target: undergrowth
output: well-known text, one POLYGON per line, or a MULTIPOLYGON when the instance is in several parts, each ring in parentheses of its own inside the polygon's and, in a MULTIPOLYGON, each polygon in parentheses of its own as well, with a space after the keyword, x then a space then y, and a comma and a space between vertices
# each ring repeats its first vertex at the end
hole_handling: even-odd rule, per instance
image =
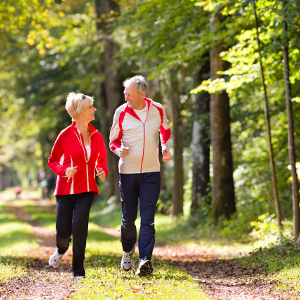
POLYGON ((4 282, 7 281, 13 277, 25 275, 25 263, 26 259, 18 258, 19 255, 24 255, 28 251, 32 250, 38 247, 38 243, 34 240, 31 234, 31 226, 23 222, 16 220, 16 219, 13 213, 9 211, 7 206, 4 201, 0 201, 0 282, 4 282))

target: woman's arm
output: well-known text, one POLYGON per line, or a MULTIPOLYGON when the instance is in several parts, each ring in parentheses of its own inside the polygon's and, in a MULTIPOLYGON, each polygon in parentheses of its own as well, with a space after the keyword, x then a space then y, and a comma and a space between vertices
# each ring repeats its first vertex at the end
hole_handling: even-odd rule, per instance
POLYGON ((103 137, 100 133, 100 145, 99 143, 100 150, 100 154, 97 159, 96 168, 99 173, 101 168, 105 173, 107 178, 109 172, 108 171, 106 157, 107 157, 107 153, 103 138, 103 137))
POLYGON ((67 168, 67 167, 60 164, 60 161, 62 157, 64 154, 64 144, 63 139, 64 141, 63 135, 64 134, 60 133, 55 142, 50 155, 48 159, 48 164, 51 170, 56 174, 60 176, 65 176, 65 172, 67 168))

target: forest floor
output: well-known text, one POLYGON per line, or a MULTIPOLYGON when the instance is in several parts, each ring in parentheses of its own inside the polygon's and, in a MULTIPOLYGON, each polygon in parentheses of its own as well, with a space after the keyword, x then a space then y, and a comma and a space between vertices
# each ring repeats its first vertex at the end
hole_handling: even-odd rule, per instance
MULTIPOLYGON (((190 274, 211 299, 300 299, 291 291, 289 292, 281 290, 278 286, 278 282, 274 282, 264 279, 266 274, 262 266, 255 269, 242 266, 238 262, 231 259, 221 259, 221 254, 215 252, 209 248, 205 249, 196 245, 185 246, 177 245, 164 245, 160 243, 155 246, 153 256, 160 260, 166 261, 174 266, 178 267, 190 274)), ((17 276, 5 282, 0 282, 0 299, 68 299, 72 298, 72 294, 76 289, 76 285, 73 279, 71 264, 72 253, 70 249, 63 258, 61 266, 57 269, 48 267, 48 260, 55 250, 55 238, 52 230, 46 227, 41 226, 38 222, 33 220, 31 216, 25 212, 24 207, 12 201, 7 201, 7 209, 15 215, 18 220, 28 223, 33 227, 33 233, 34 237, 41 245, 33 251, 27 253, 22 257, 26 259, 27 274, 23 276, 17 276)), ((51 202, 35 200, 36 204, 41 206, 51 213, 55 213, 55 205, 51 202)), ((115 229, 103 227, 102 230, 111 235, 118 237, 120 233, 115 229)))

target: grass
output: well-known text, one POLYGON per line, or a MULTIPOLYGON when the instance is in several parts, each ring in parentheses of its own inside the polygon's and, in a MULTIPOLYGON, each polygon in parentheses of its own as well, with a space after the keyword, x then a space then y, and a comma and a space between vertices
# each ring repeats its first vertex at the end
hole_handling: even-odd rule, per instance
MULTIPOLYGON (((131 273, 125 273, 120 271, 119 266, 119 257, 117 260, 112 258, 104 259, 101 257, 93 257, 95 266, 88 268, 88 278, 78 283, 78 290, 73 294, 72 299, 82 299, 86 297, 89 299, 116 299, 120 298, 127 299, 197 299, 209 299, 203 292, 195 281, 188 275, 182 271, 162 262, 163 261, 153 260, 157 270, 151 278, 137 278, 131 273)), ((94 263, 90 259, 89 264, 94 263)))
MULTIPOLYGON (((22 188, 21 197, 28 199, 32 198, 33 199, 38 199, 41 197, 42 193, 40 186, 39 188, 25 188, 27 189, 22 188)), ((0 192, 0 199, 11 200, 15 200, 16 198, 16 196, 13 190, 14 190, 14 187, 10 187, 0 192)))
POLYGON ((36 221, 43 226, 47 227, 54 231, 55 233, 56 225, 56 215, 47 211, 47 210, 42 207, 34 206, 31 207, 26 209, 25 210, 26 213, 31 215, 32 219, 36 221))
MULTIPOLYGON (((185 216, 175 217, 171 218, 170 216, 159 213, 155 215, 155 226, 156 232, 155 237, 157 243, 169 245, 196 245, 205 249, 209 248, 209 251, 212 251, 222 257, 230 257, 233 255, 238 256, 239 252, 244 253, 248 253, 254 249, 254 244, 248 243, 243 243, 243 241, 238 241, 226 238, 210 238, 199 234, 199 229, 189 222, 188 218, 185 216)), ((100 226, 105 226, 119 229, 122 217, 121 206, 113 203, 108 205, 105 201, 98 201, 93 204, 91 212, 90 221, 100 226)), ((138 216, 136 223, 137 231, 139 231, 140 223, 140 217, 138 216)))
POLYGON ((24 224, 23 222, 16 220, 14 214, 8 211, 6 203, 4 201, 0 201, 0 269, 0 281, 3 282, 7 281, 13 277, 20 276, 25 274, 25 268, 19 265, 24 265, 24 259, 16 257, 26 254, 26 252, 34 249, 38 247, 38 243, 34 239, 31 234, 32 229, 29 224, 24 224))
MULTIPOLYGON (((86 252, 86 267, 87 279, 76 282, 77 289, 72 294, 72 299, 115 299, 119 298, 132 299, 209 299, 203 292, 196 281, 183 271, 174 267, 171 263, 153 258, 154 274, 152 278, 136 278, 133 273, 120 272, 120 254, 122 250, 120 240, 102 231, 100 226, 106 226, 116 228, 120 227, 121 209, 119 205, 107 205, 103 202, 95 202, 92 206, 86 252), (107 206, 103 211, 103 205, 107 206)), ((300 273, 300 246, 291 240, 286 239, 270 246, 252 251, 249 255, 241 256, 235 259, 243 266, 263 269, 260 276, 277 284, 272 287, 292 291, 300 297, 300 288, 298 284, 298 280, 300 273)), ((21 276, 26 274, 26 258, 18 258, 17 256, 37 247, 37 242, 31 237, 31 226, 15 219, 14 215, 7 210, 6 203, 0 200, 0 249, 2 256, 0 256, 0 282, 6 281, 15 276, 21 276)), ((156 229, 156 240, 167 245, 197 245, 223 256, 233 252, 236 247, 240 251, 247 251, 254 248, 253 244, 244 245, 240 243, 229 242, 225 239, 220 240, 204 239, 199 236, 196 228, 192 227, 185 217, 171 218, 165 215, 157 214, 155 219, 156 229)), ((36 202, 28 200, 22 200, 17 203, 22 205, 27 213, 42 225, 55 230, 55 214, 48 211, 46 207, 37 206, 36 202)), ((135 223, 139 227, 140 219, 135 223)), ((133 258, 138 261, 137 254, 133 258)))
MULTIPOLYGON (((85 298, 92 299, 116 299, 120 298, 129 299, 148 299, 152 298, 159 299, 209 299, 200 288, 197 282, 192 279, 192 277, 168 263, 157 259, 153 259, 154 271, 153 277, 149 278, 136 278, 133 273, 129 272, 120 271, 120 254, 122 250, 120 241, 116 238, 106 234, 96 224, 91 223, 89 227, 89 233, 86 252, 87 253, 86 268, 87 278, 77 284, 77 289, 72 295, 72 299, 81 299, 85 298)), ((138 257, 134 256, 136 263, 138 262, 138 257)))
POLYGON ((121 227, 120 226, 122 215, 121 210, 121 206, 113 203, 111 204, 107 204, 106 201, 95 201, 92 206, 91 212, 90 215, 90 221, 95 223, 101 226, 105 226, 113 228, 121 227))
MULTIPOLYGON (((160 299, 209 299, 200 288, 198 283, 192 279, 192 277, 179 269, 174 267, 170 263, 157 259, 153 259, 153 264, 155 269, 153 277, 149 278, 136 278, 133 273, 120 272, 120 261, 122 249, 119 239, 107 234, 101 230, 100 226, 94 222, 98 220, 101 225, 119 226, 120 220, 120 211, 112 209, 109 213, 103 214, 99 213, 99 208, 97 204, 93 206, 92 215, 89 227, 89 233, 87 242, 85 268, 88 279, 76 282, 77 288, 72 295, 72 299, 115 299, 121 297, 127 299, 147 299, 151 298, 160 299)), ((29 213, 33 219, 45 226, 52 229, 55 224, 55 214, 48 212, 46 207, 39 207, 32 201, 22 201, 18 203, 24 206, 26 213, 29 213)), ((25 270, 21 267, 13 267, 12 260, 17 266, 25 263, 21 261, 17 262, 16 258, 9 256, 4 264, 3 273, 7 273, 6 280, 13 276, 24 274, 25 270)), ((12 214, 8 213, 11 219, 15 221, 12 214)), ((24 223, 18 222, 25 229, 24 223)), ((138 262, 138 257, 134 256, 135 261, 138 262)), ((30 234, 30 226, 28 225, 28 232, 30 234)), ((15 236, 16 232, 13 232, 11 236, 15 236)), ((0 223, 0 232, 3 229, 0 223)), ((30 239, 27 235, 25 238, 30 239)))
POLYGON ((275 282, 278 286, 276 288, 288 291, 292 291, 296 294, 298 299, 300 298, 300 288, 299 284, 300 268, 300 245, 291 239, 283 239, 285 240, 280 240, 269 247, 257 249, 248 255, 236 259, 244 266, 255 268, 260 268, 264 271, 265 275, 263 275, 264 279, 271 282, 275 282))

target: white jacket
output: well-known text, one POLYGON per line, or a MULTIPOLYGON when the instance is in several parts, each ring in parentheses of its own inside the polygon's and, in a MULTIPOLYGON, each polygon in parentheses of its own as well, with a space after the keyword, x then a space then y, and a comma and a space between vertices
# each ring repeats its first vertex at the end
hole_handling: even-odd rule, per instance
POLYGON ((158 157, 159 152, 159 131, 160 134, 162 149, 166 149, 166 144, 172 134, 166 116, 165 111, 162 105, 150 99, 144 98, 144 99, 148 105, 148 114, 144 124, 139 118, 133 109, 129 108, 126 103, 117 108, 115 112, 112 127, 110 133, 110 142, 109 146, 112 152, 119 156, 119 150, 122 145, 129 148, 129 154, 125 157, 120 157, 119 164, 119 173, 124 174, 130 174, 152 172, 160 172, 160 165, 158 157))

